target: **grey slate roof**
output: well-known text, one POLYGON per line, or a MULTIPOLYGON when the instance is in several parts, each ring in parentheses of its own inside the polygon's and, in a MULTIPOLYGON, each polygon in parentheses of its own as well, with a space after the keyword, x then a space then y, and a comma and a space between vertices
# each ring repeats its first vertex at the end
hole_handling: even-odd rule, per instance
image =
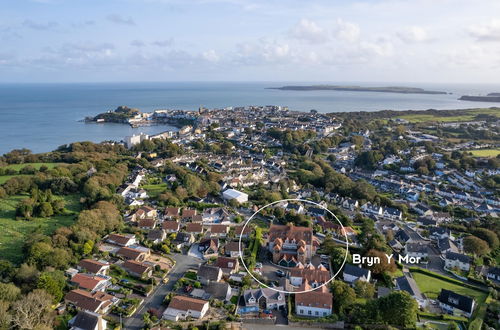
POLYGON ((368 278, 369 270, 359 267, 350 264, 346 264, 344 267, 343 273, 346 274, 353 276, 360 278, 364 276, 368 278))
POLYGON ((468 256, 463 254, 452 252, 447 252, 446 255, 446 259, 453 260, 457 260, 463 263, 471 263, 472 258, 468 256))
POLYGON ((450 290, 442 289, 438 297, 438 301, 442 303, 453 307, 468 313, 472 313, 474 303, 474 299, 470 297, 458 294, 450 290))

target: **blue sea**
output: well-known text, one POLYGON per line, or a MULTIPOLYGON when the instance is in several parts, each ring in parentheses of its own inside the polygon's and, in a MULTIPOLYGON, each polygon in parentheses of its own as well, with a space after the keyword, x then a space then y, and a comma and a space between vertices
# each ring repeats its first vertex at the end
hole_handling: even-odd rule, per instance
POLYGON ((254 82, 250 83, 236 82, 170 82, 166 83, 107 83, 63 84, 0 84, 0 154, 19 148, 27 148, 35 152, 45 152, 53 150, 61 145, 77 141, 87 141, 122 140, 125 136, 142 132, 151 134, 175 128, 166 126, 157 126, 132 128, 127 125, 113 124, 93 124, 81 122, 83 118, 114 109, 120 105, 138 108, 143 111, 151 111, 157 109, 174 109, 193 110, 201 106, 209 108, 233 106, 260 105, 284 105, 293 110, 307 111, 314 109, 324 113, 333 112, 371 111, 390 109, 397 110, 453 109, 480 107, 500 106, 500 103, 470 102, 456 100, 462 95, 484 95, 491 92, 500 92, 500 85, 475 85, 457 84, 453 85, 425 84, 330 82, 330 84, 369 86, 400 86, 419 87, 429 90, 438 90, 453 93, 444 95, 378 93, 374 92, 314 91, 286 91, 269 89, 265 87, 279 87, 285 85, 310 85, 315 83, 307 82, 254 82))

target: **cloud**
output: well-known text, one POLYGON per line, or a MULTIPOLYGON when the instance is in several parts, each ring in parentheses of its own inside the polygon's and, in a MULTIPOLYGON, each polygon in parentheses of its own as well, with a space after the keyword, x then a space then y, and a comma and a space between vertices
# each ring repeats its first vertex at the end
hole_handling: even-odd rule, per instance
POLYGON ((220 57, 215 50, 211 49, 211 50, 206 51, 201 54, 202 59, 203 59, 209 62, 218 62, 220 59, 220 57))
POLYGON ((52 21, 43 23, 32 21, 34 20, 26 19, 22 24, 24 27, 29 28, 35 30, 49 30, 57 27, 58 25, 58 23, 52 21))
POLYGON ((262 38, 258 42, 254 42, 238 44, 236 54, 234 54, 234 59, 237 63, 249 65, 259 65, 272 63, 276 63, 280 64, 288 62, 292 59, 292 55, 289 43, 284 43, 273 40, 262 38))
POLYGON ((403 42, 410 43, 414 43, 425 42, 430 40, 427 30, 421 27, 417 26, 412 26, 404 29, 398 32, 397 35, 403 42))
POLYGON ((162 40, 158 40, 151 42, 152 45, 160 47, 168 47, 172 45, 173 45, 174 41, 173 38, 169 38, 169 39, 162 40))
POLYGON ((478 41, 500 41, 500 19, 494 19, 489 22, 481 24, 473 25, 468 28, 469 34, 478 41))
POLYGON ((83 21, 72 23, 72 26, 75 28, 79 28, 91 26, 95 25, 97 23, 93 20, 87 20, 83 21))
POLYGON ((335 36, 341 40, 349 42, 355 42, 359 40, 361 32, 359 26, 356 24, 344 21, 342 19, 338 19, 336 23, 335 36))
POLYGON ((132 41, 131 41, 130 45, 136 47, 140 47, 138 48, 143 47, 147 45, 142 41, 140 40, 134 40, 132 41))
POLYGON ((326 31, 316 23, 307 19, 302 19, 290 30, 289 34, 294 38, 311 43, 322 43, 328 40, 328 37, 326 31))
POLYGON ((134 20, 129 16, 130 17, 125 17, 115 14, 111 14, 107 16, 106 19, 116 24, 123 25, 127 25, 132 26, 136 25, 134 20))

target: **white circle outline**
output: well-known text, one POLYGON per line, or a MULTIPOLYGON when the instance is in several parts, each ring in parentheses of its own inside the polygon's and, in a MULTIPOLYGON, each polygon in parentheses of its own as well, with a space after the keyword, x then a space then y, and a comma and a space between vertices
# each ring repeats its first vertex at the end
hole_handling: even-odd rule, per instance
POLYGON ((248 274, 256 281, 261 285, 269 289, 287 294, 305 293, 314 291, 326 285, 332 281, 340 272, 345 264, 346 263, 349 251, 349 246, 347 234, 342 224, 335 214, 327 208, 320 204, 309 200, 301 199, 284 199, 273 202, 266 205, 262 207, 252 214, 248 220, 244 223, 239 240, 239 252, 241 261, 248 274), (295 201, 307 203, 315 205, 325 210, 337 220, 343 230, 346 241, 346 253, 342 264, 339 269, 328 281, 317 287, 313 288, 309 290, 299 291, 293 291, 279 290, 275 288, 263 283, 257 279, 247 267, 243 259, 244 255, 242 251, 242 238, 246 227, 251 220, 262 210, 266 208, 275 204, 290 201, 295 201))

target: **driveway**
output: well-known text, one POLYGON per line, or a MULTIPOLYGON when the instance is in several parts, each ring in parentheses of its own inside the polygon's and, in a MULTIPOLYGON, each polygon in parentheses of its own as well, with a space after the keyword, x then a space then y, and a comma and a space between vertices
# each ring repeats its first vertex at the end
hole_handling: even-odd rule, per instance
POLYGON ((196 258, 203 260, 203 256, 200 252, 198 248, 199 248, 199 244, 195 243, 193 244, 192 244, 187 254, 188 254, 189 257, 196 258))
POLYGON ((137 312, 132 317, 124 319, 124 329, 131 329, 138 330, 142 329, 144 325, 142 321, 142 314, 150 309, 159 309, 163 307, 162 302, 167 294, 172 291, 174 285, 183 275, 189 268, 197 268, 200 262, 197 258, 182 254, 174 254, 170 256, 176 261, 176 264, 168 275, 169 280, 168 283, 157 286, 154 292, 150 294, 150 296, 145 298, 143 303, 137 312))

